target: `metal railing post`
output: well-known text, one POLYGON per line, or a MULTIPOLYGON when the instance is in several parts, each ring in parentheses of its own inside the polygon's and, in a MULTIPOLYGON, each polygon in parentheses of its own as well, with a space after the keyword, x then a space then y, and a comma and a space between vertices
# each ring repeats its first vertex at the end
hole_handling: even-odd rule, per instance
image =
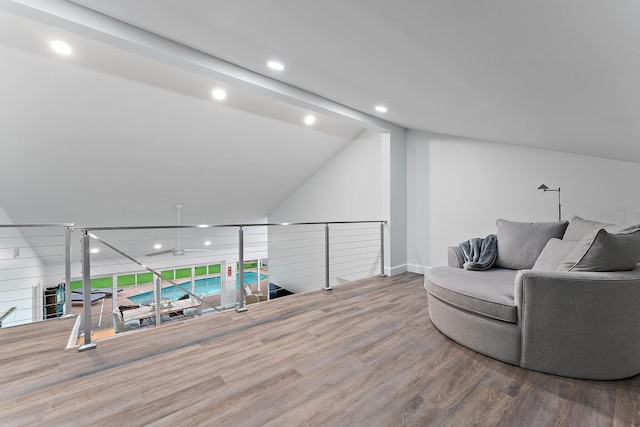
POLYGON ((154 284, 154 297, 156 314, 155 317, 155 325, 158 326, 161 324, 161 281, 160 277, 156 277, 154 284))
POLYGON ((65 278, 64 282, 65 284, 65 296, 64 311, 64 315, 71 315, 71 229, 68 227, 66 227, 65 236, 65 278))
POLYGON ((380 239, 381 267, 381 271, 380 276, 382 277, 386 277, 384 263, 385 265, 384 248, 384 222, 380 222, 380 239))
POLYGON ((329 246, 329 224, 325 222, 325 285, 323 289, 327 291, 333 290, 330 286, 330 281, 329 246))
POLYGON ((115 310, 119 309, 118 296, 118 290, 117 275, 114 274, 112 277, 112 313, 114 309, 115 310))
POLYGON ((84 351, 96 348, 96 344, 91 341, 91 293, 90 270, 90 245, 89 241, 90 237, 85 229, 82 236, 82 271, 83 285, 84 331, 84 341, 83 345, 79 347, 78 351, 84 351))
POLYGON ((192 266, 191 269, 191 293, 195 295, 195 280, 196 275, 195 270, 195 266, 192 266))
POLYGON ((261 275, 262 265, 262 261, 263 260, 259 259, 257 261, 257 292, 260 293, 261 293, 261 275))
POLYGON ((237 312, 242 312, 247 311, 246 305, 246 301, 244 291, 244 250, 243 233, 243 229, 241 226, 239 229, 239 276, 240 296, 239 305, 236 309, 237 312))

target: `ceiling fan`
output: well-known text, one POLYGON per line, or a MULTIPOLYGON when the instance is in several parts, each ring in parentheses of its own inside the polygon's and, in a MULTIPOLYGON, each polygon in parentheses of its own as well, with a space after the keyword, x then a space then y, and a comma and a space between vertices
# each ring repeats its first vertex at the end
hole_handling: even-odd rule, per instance
POLYGON ((186 252, 206 252, 211 251, 206 249, 195 249, 183 248, 181 245, 181 211, 183 206, 179 204, 174 207, 177 209, 178 225, 177 232, 178 230, 177 245, 172 248, 167 250, 163 250, 146 254, 146 256, 154 256, 166 254, 170 253, 175 256, 180 256, 185 255, 186 252))

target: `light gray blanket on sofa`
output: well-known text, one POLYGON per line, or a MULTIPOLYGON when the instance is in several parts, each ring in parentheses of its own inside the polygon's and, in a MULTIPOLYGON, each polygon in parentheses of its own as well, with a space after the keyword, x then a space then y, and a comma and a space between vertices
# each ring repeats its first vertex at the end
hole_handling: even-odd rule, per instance
POLYGON ((489 269, 494 265, 497 255, 497 238, 494 233, 483 238, 474 238, 461 243, 459 245, 462 251, 465 261, 463 264, 463 269, 480 271, 489 269))

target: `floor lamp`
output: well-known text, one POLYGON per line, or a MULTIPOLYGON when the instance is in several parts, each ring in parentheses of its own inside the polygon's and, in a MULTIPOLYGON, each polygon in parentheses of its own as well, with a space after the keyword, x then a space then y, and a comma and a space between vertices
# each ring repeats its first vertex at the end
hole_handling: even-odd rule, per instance
POLYGON ((558 193, 558 221, 561 221, 561 190, 559 186, 557 189, 551 189, 544 184, 543 184, 538 187, 538 190, 542 190, 546 193, 547 191, 556 192, 558 193))

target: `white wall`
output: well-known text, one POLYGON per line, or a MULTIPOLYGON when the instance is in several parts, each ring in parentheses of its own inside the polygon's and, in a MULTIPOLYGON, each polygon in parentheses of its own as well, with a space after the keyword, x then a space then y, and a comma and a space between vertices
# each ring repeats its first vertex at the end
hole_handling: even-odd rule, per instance
MULTIPOLYGON (((269 223, 296 222, 378 220, 387 218, 384 188, 389 186, 383 181, 388 180, 383 163, 388 160, 388 147, 379 133, 366 131, 361 134, 296 191, 269 216, 269 223)), ((269 272, 271 281, 294 292, 321 288, 324 284, 324 225, 270 230, 269 243, 269 272)), ((357 256, 359 266, 354 268, 342 264, 338 270, 337 260, 332 260, 331 285, 342 282, 342 278, 352 279, 377 274, 380 267, 373 258, 379 259, 379 251, 369 260, 364 260, 357 256)), ((379 225, 368 224, 369 231, 358 230, 357 233, 367 233, 370 239, 372 228, 379 230, 379 225)), ((330 231, 334 241, 338 233, 346 233, 334 225, 335 231, 330 231)))
POLYGON ((576 215, 585 218, 614 223, 640 223, 640 197, 636 197, 640 180, 640 164, 481 141, 445 136, 410 130, 407 137, 407 174, 408 262, 410 271, 421 272, 428 267, 446 264, 446 248, 473 237, 482 237, 495 232, 495 219, 502 218, 517 221, 557 221, 557 193, 544 193, 536 188, 543 183, 552 188, 561 187, 563 220, 576 215))
POLYGON ((303 222, 384 219, 382 184, 382 148, 380 133, 365 131, 352 141, 320 170, 306 182, 269 215, 269 222, 303 222))
MULTIPOLYGON (((19 248, 20 254, 16 259, 0 260, 0 314, 4 314, 10 307, 17 307, 16 311, 3 321, 3 327, 18 325, 42 319, 42 309, 36 310, 36 318, 32 318, 34 314, 33 303, 40 307, 42 303, 41 290, 39 286, 44 284, 44 278, 43 263, 26 241, 18 228, 0 228, 0 248, 19 248), (38 287, 38 299, 34 301, 34 287, 38 287)), ((14 224, 4 210, 0 206, 0 224, 14 224)))

